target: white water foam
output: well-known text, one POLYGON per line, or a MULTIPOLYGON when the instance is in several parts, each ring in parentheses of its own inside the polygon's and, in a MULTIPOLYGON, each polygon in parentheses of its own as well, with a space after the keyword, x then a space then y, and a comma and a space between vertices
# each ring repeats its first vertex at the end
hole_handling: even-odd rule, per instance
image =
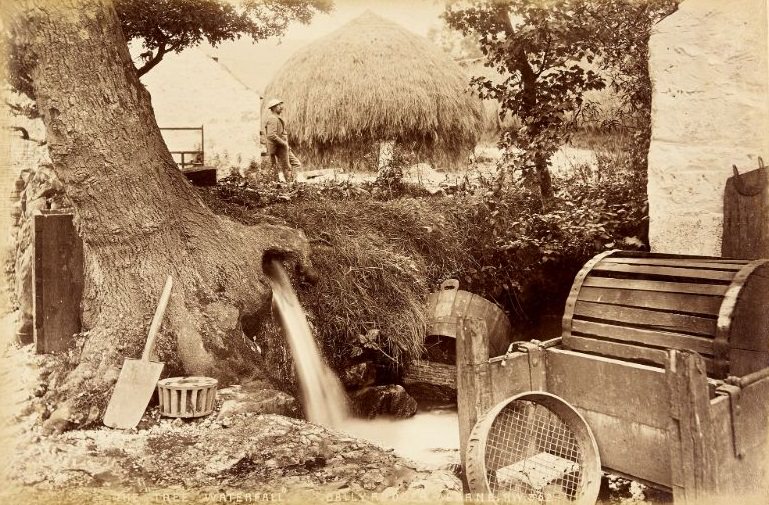
POLYGON ((274 259, 264 267, 273 289, 273 310, 279 318, 292 353, 301 390, 304 411, 309 421, 367 440, 383 447, 392 447, 397 454, 432 468, 438 468, 447 464, 459 462, 459 438, 456 412, 448 411, 419 413, 410 419, 393 419, 385 417, 373 420, 352 418, 349 413, 347 397, 340 381, 321 356, 305 315, 282 264, 274 259))
POLYGON ((272 260, 265 269, 273 290, 273 308, 279 318, 289 344, 301 390, 304 410, 308 421, 331 428, 339 428, 349 416, 348 411, 347 397, 339 379, 322 357, 314 339, 305 314, 293 289, 286 271, 278 260, 272 260))

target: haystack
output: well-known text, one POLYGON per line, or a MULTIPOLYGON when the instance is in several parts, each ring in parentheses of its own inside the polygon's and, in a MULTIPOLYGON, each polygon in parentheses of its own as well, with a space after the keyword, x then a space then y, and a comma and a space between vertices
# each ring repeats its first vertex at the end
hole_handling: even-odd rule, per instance
POLYGON ((468 80, 460 67, 438 47, 392 22, 368 12, 295 54, 280 70, 264 92, 266 98, 278 97, 285 100, 285 116, 290 126, 293 145, 308 161, 326 165, 333 162, 357 165, 366 157, 376 158, 375 150, 379 143, 395 142, 399 147, 417 154, 420 160, 455 164, 471 152, 483 130, 484 111, 480 101, 470 90, 468 80))

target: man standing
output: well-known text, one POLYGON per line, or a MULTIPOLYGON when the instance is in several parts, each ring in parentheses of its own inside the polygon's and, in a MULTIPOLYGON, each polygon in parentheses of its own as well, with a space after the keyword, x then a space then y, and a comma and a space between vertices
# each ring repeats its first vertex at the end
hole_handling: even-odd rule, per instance
POLYGON ((272 99, 268 102, 267 107, 270 111, 266 120, 264 129, 267 152, 273 173, 276 179, 280 180, 278 175, 282 172, 287 182, 295 181, 295 170, 302 166, 291 150, 288 143, 288 136, 284 120, 280 115, 283 110, 283 101, 278 99, 272 99))

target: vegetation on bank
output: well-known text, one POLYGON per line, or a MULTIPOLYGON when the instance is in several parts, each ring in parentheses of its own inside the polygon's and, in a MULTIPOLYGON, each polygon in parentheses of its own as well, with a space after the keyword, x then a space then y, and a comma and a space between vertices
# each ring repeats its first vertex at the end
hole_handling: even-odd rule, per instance
POLYGON ((634 127, 633 144, 629 148, 636 156, 636 164, 644 166, 650 132, 651 83, 648 72, 648 41, 653 25, 677 9, 678 0, 607 0, 603 1, 567 0, 552 2, 525 0, 476 0, 469 2, 454 0, 447 2, 442 18, 446 25, 466 38, 457 49, 490 69, 474 76, 471 82, 482 98, 494 99, 499 105, 500 117, 515 115, 521 127, 503 130, 499 143, 504 152, 502 168, 538 180, 540 193, 549 198, 553 193, 549 168, 551 157, 581 126, 595 118, 595 104, 588 98, 591 93, 609 87, 620 102, 625 124, 634 127))
MULTIPOLYGON (((557 176, 554 197, 543 201, 537 189, 523 183, 500 186, 493 180, 470 187, 455 188, 451 194, 430 195, 422 188, 401 185, 396 192, 381 181, 357 185, 347 183, 305 184, 294 187, 262 185, 253 187, 238 178, 204 191, 207 202, 218 212, 250 224, 267 219, 303 229, 313 245, 311 259, 320 276, 316 284, 299 284, 300 296, 328 356, 337 370, 345 367, 356 347, 376 348, 396 368, 421 354, 425 320, 425 296, 447 278, 459 278, 462 289, 473 291, 503 306, 517 330, 530 335, 546 316, 559 316, 575 273, 595 253, 611 248, 645 248, 648 227, 645 173, 635 172, 628 156, 618 151, 598 153, 598 167, 581 166, 566 176, 557 176)), ((290 369, 287 364, 276 368, 287 373, 290 369)))
MULTIPOLYGON (((493 25, 466 26, 479 37, 486 60, 508 79, 502 88, 478 85, 522 122, 523 128, 502 134, 506 179, 459 190, 448 196, 429 197, 404 185, 396 172, 384 170, 372 187, 304 188, 287 192, 236 185, 217 189, 209 199, 219 212, 229 212, 248 223, 281 222, 303 229, 315 245, 313 259, 321 274, 316 286, 302 286, 302 296, 329 355, 338 368, 355 349, 376 350, 391 364, 401 364, 419 354, 425 294, 445 277, 459 277, 464 287, 501 303, 519 328, 536 324, 542 314, 559 313, 573 273, 591 254, 643 233, 645 170, 607 158, 596 170, 578 170, 550 187, 547 155, 569 137, 557 135, 564 120, 583 104, 580 89, 594 89, 593 78, 571 66, 560 72, 545 71, 551 61, 559 66, 591 56, 562 54, 575 44, 565 44, 552 61, 548 47, 550 27, 571 27, 559 14, 571 9, 542 12, 535 2, 517 1, 518 7, 533 15, 527 29, 512 26, 510 17, 496 17, 493 25), (538 84, 519 86, 520 73, 531 71, 529 58, 542 62, 538 84), (535 35, 528 48, 511 42, 528 34, 535 35), (257 217, 250 217, 248 207, 264 207, 257 217), (534 175, 540 176, 539 186, 524 183, 534 175), (504 41, 496 36, 499 22, 503 22, 504 41), (518 163, 508 157, 524 151, 518 163)), ((124 36, 145 39, 146 64, 181 46, 169 40, 148 41, 141 30, 125 31, 114 7, 93 1, 79 6, 79 13, 100 22, 83 25, 64 7, 51 3, 34 10, 20 10, 9 26, 11 84, 36 102, 48 131, 51 161, 73 204, 81 237, 87 242, 85 293, 82 309, 86 337, 59 382, 45 394, 60 416, 96 419, 125 356, 136 355, 147 338, 141 324, 155 307, 156 289, 143 280, 173 272, 181 307, 166 316, 167 354, 161 354, 168 370, 198 370, 206 362, 206 373, 228 382, 257 369, 290 378, 287 354, 281 340, 263 340, 265 352, 287 366, 260 366, 256 348, 243 341, 237 319, 260 318, 270 308, 260 273, 262 252, 278 250, 305 254, 299 235, 274 229, 244 228, 220 221, 204 208, 182 179, 167 171, 174 163, 163 142, 148 98, 137 78, 147 65, 133 72, 124 36), (131 257, 143 258, 112 269, 115 244, 131 244, 131 257), (113 96, 124 105, 117 116, 93 97, 113 96), (162 242, 146 230, 165 229, 162 242), (114 205, 127 197, 133 206, 114 205), (197 219, 178 220, 185 213, 197 219), (177 342, 196 342, 185 348, 177 342), (142 218, 132 209, 143 208, 142 218)), ((642 74, 646 64, 641 51, 632 60, 642 64, 620 74, 637 75, 642 97, 631 102, 641 111, 637 139, 630 151, 643 156, 650 88, 642 74)), ((645 30, 617 30, 607 24, 610 33, 640 33, 637 44, 645 45, 645 30)), ((328 3, 324 1, 298 2, 314 12, 328 3)), ((463 135, 448 136, 446 153, 463 135)), ((634 2, 616 0, 612 13, 634 2)), ((440 113, 437 125, 456 123, 440 113)), ((459 16, 459 28, 477 18, 459 16)), ((149 33, 155 33, 151 15, 146 20, 149 33)), ((500 3, 480 2, 498 11, 500 3)), ((216 37, 225 40, 243 29, 216 37)), ((652 18, 641 12, 644 27, 652 18)))

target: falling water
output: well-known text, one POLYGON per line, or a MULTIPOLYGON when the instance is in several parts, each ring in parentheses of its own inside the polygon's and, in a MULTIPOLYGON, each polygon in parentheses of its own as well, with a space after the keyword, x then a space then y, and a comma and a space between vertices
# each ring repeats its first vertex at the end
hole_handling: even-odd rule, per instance
POLYGON ((340 381, 324 360, 313 337, 305 314, 292 287, 288 276, 279 260, 272 260, 265 267, 265 271, 270 281, 273 293, 273 306, 279 317, 292 353, 301 390, 304 410, 309 421, 328 427, 339 427, 348 417, 347 399, 340 381))

